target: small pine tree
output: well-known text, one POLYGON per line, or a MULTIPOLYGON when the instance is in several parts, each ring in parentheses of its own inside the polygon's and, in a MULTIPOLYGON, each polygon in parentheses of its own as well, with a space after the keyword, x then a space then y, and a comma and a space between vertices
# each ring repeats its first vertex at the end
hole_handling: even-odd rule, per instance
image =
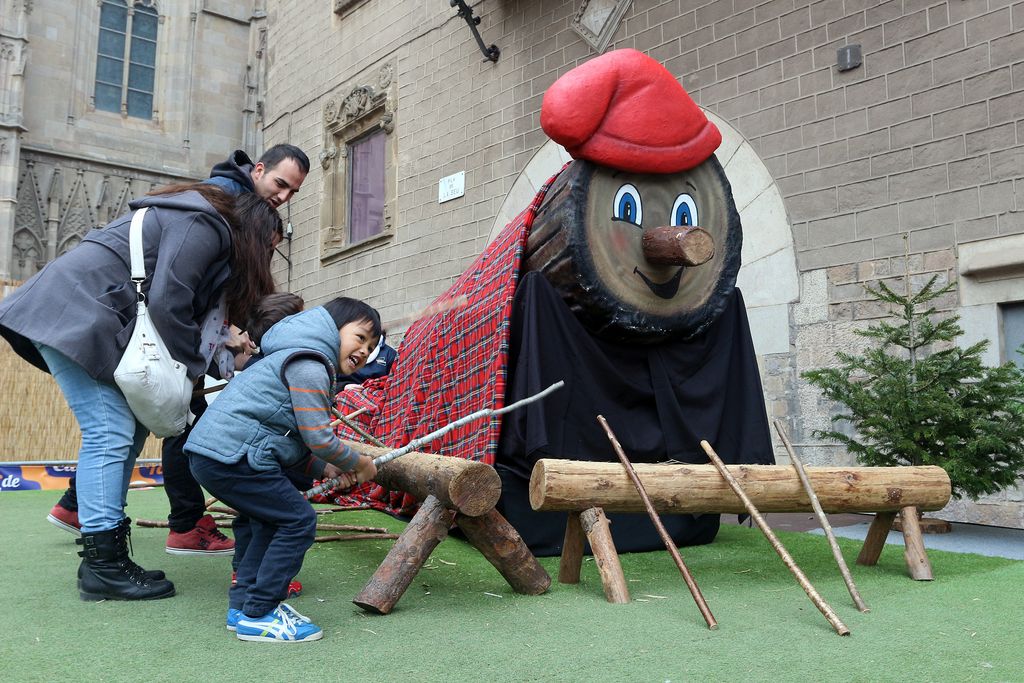
POLYGON ((902 296, 881 281, 877 289, 864 287, 875 300, 893 304, 898 325, 884 321, 855 333, 877 342, 861 356, 837 351, 840 367, 808 371, 801 375, 820 388, 826 397, 845 406, 847 412, 833 416, 832 422, 849 421, 858 433, 852 437, 837 430, 815 430, 815 436, 843 443, 861 464, 870 466, 939 465, 950 475, 954 498, 966 495, 973 499, 1013 485, 1024 468, 1024 373, 1011 363, 995 368, 984 367, 980 358, 989 343, 986 339, 963 350, 952 344, 963 332, 957 315, 938 320, 931 302, 953 289, 953 282, 938 288, 935 276, 917 294, 902 296))

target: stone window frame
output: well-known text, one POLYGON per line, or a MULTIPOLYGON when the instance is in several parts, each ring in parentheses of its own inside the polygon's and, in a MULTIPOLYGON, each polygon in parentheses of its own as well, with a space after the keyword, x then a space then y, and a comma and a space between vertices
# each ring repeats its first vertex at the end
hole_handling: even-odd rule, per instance
POLYGON ((394 236, 394 220, 397 192, 397 140, 393 99, 389 95, 393 68, 387 64, 379 70, 376 85, 360 85, 353 88, 343 97, 328 97, 323 108, 324 131, 323 150, 319 156, 324 175, 320 220, 320 260, 325 264, 348 255, 392 240, 394 236), (385 133, 385 168, 383 226, 379 233, 357 242, 350 242, 349 209, 350 162, 348 152, 350 144, 379 129, 385 133))
POLYGON ((619 27, 623 17, 631 5, 632 0, 583 0, 570 25, 573 30, 579 35, 599 54, 603 53, 610 43, 614 34, 619 27), (605 11, 605 16, 601 22, 599 30, 595 32, 591 26, 605 11))

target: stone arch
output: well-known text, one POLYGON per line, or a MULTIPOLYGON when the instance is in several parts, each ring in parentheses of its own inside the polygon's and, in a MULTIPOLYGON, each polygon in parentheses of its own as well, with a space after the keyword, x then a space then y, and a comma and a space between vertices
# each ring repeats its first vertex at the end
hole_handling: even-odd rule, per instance
POLYGON ((45 250, 38 236, 31 230, 27 228, 21 228, 16 233, 13 239, 13 246, 11 276, 15 281, 23 281, 33 276, 42 266, 45 261, 45 250))
MULTIPOLYGON (((790 348, 789 306, 799 300, 799 281, 792 231, 785 209, 781 193, 769 171, 750 144, 736 129, 712 112, 704 112, 719 128, 724 138, 716 153, 733 187, 733 195, 744 229, 742 265, 736 282, 744 296, 757 355, 788 353, 790 348)), ((540 186, 572 158, 565 149, 549 139, 534 155, 516 180, 500 207, 488 236, 488 243, 520 212, 529 205, 540 186)))

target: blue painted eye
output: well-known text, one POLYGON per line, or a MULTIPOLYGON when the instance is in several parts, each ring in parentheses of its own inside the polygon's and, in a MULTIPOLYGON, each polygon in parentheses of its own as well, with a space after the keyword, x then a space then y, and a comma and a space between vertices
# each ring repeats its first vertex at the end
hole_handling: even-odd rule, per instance
POLYGON ((634 185, 627 183, 620 187, 615 196, 613 208, 613 219, 625 221, 641 226, 643 215, 643 211, 640 193, 634 185))
POLYGON ((699 225, 698 213, 696 203, 692 197, 688 194, 680 194, 676 199, 674 203, 671 216, 671 226, 692 226, 699 225))

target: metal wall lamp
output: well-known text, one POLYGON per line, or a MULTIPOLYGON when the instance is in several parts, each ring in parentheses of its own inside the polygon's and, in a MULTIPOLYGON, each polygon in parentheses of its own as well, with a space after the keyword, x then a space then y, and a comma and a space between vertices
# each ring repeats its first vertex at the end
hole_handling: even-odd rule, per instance
POLYGON ((474 16, 472 8, 463 0, 449 0, 451 7, 458 7, 457 16, 462 17, 467 23, 472 33, 475 40, 484 56, 485 60, 493 62, 497 62, 500 55, 500 49, 495 45, 485 46, 477 28, 481 21, 480 17, 474 16))

